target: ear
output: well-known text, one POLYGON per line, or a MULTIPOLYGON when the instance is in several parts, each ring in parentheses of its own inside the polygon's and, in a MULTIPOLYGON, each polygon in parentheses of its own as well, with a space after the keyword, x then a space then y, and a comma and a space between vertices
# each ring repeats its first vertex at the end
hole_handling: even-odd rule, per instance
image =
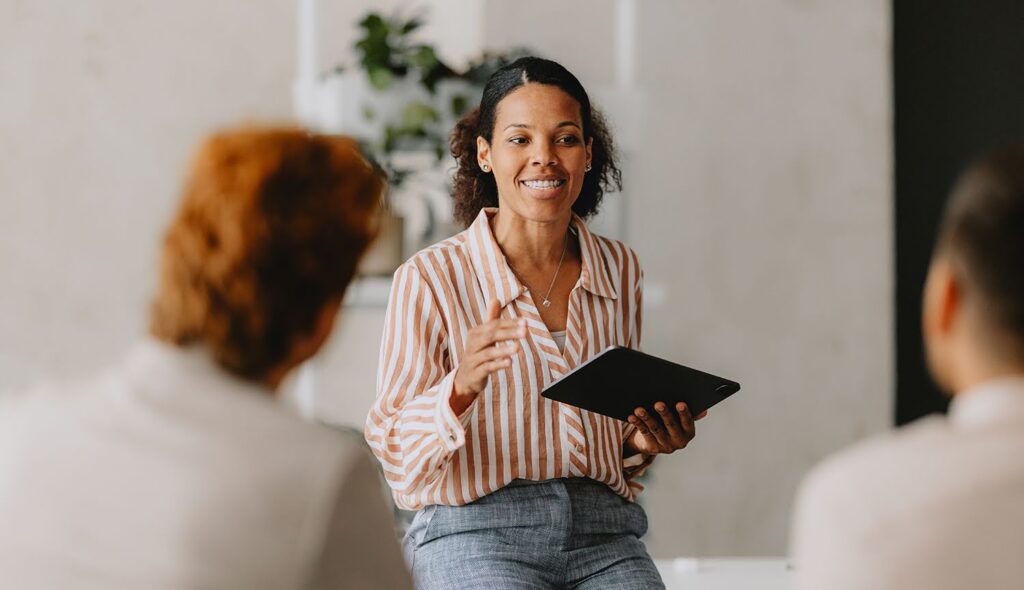
POLYGON ((587 140, 586 147, 587 163, 592 165, 593 157, 593 136, 587 140))
POLYGON ((477 161, 482 170, 485 164, 491 171, 494 168, 491 162, 490 145, 488 141, 482 137, 478 136, 477 139, 477 161))
POLYGON ((952 266, 949 261, 941 258, 934 260, 930 268, 926 282, 923 306, 923 326, 927 334, 946 336, 950 333, 962 309, 962 289, 957 279, 952 266))
POLYGON ((948 272, 944 273, 943 281, 941 284, 941 296, 939 310, 939 326, 946 334, 950 331, 962 308, 962 295, 960 286, 953 271, 951 266, 947 264, 948 272))

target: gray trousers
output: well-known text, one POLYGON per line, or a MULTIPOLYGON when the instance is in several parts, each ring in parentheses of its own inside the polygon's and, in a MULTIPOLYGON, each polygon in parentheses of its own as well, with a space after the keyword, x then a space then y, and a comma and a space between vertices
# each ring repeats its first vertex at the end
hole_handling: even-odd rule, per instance
POLYGON ((643 508, 620 497, 603 484, 583 478, 540 481, 515 480, 508 486, 465 506, 428 506, 417 513, 404 541, 405 554, 418 590, 484 589, 489 590, 519 589, 636 590, 665 589, 660 576, 640 539, 647 529, 647 519, 643 508))

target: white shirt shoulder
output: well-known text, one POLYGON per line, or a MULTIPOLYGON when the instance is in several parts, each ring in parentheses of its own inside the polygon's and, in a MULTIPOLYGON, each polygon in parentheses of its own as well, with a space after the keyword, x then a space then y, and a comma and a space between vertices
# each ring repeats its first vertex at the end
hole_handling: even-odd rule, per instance
POLYGON ((1024 467, 1017 458, 1024 455, 1024 429, 1020 423, 965 423, 955 412, 951 419, 930 416, 894 432, 874 437, 824 461, 807 476, 798 493, 792 526, 791 552, 799 588, 871 588, 875 589, 992 587, 1000 588, 1011 579, 1024 579, 1024 562, 1016 554, 1024 543, 1024 487, 1024 467))

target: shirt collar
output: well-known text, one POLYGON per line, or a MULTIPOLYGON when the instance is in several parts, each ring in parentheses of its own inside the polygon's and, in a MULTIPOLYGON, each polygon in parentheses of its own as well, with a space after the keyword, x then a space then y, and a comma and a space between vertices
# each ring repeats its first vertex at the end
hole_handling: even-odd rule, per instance
POLYGON ((1024 422, 1024 377, 1010 377, 988 381, 957 394, 952 401, 950 409, 950 419, 953 424, 959 426, 981 426, 1009 422, 1024 422))
POLYGON ((256 399, 275 399, 274 392, 262 384, 237 377, 216 364, 202 345, 178 346, 147 336, 136 344, 123 361, 127 376, 146 384, 143 389, 154 395, 172 394, 176 396, 191 395, 194 390, 197 395, 209 397, 216 391, 231 391, 256 399))
MULTIPOLYGON (((481 282, 486 300, 497 298, 503 307, 520 296, 525 289, 512 270, 494 237, 489 220, 497 213, 498 208, 484 208, 467 230, 469 238, 467 242, 473 267, 481 282)), ((591 233, 582 218, 574 213, 571 222, 576 230, 580 246, 581 258, 581 269, 580 284, 582 288, 596 295, 611 299, 617 299, 617 286, 611 279, 604 254, 595 234, 591 233)))

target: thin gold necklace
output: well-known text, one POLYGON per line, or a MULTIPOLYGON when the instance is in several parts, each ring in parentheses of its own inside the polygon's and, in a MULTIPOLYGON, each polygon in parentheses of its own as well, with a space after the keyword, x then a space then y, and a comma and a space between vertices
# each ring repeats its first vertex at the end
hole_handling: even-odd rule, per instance
MULTIPOLYGON (((562 252, 557 267, 546 294, 543 296, 542 305, 545 309, 550 307, 551 303, 549 298, 563 262, 567 250, 569 231, 567 228, 567 230, 562 252)), ((529 285, 522 277, 512 266, 509 262, 510 267, 516 275, 519 280, 527 286, 527 290, 529 290, 529 285)))

